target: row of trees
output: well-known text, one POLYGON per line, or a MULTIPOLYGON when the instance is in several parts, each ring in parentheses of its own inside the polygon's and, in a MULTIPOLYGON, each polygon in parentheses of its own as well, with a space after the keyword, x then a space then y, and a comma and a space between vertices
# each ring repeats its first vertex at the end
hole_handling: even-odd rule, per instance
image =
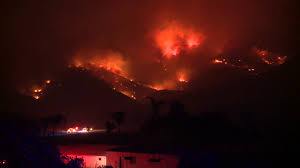
POLYGON ((51 134, 54 135, 57 130, 58 126, 62 125, 66 126, 65 125, 67 121, 67 119, 65 115, 61 114, 57 114, 55 115, 51 115, 47 117, 42 118, 40 121, 41 131, 43 132, 41 132, 43 136, 46 136, 49 131, 51 131, 51 134))
POLYGON ((112 112, 111 120, 106 122, 105 125, 107 133, 111 133, 114 129, 118 128, 118 132, 120 135, 121 131, 121 124, 123 124, 125 116, 125 112, 114 112, 113 114, 112 112))
MULTIPOLYGON (((63 125, 64 126, 66 125, 67 119, 65 115, 61 114, 55 114, 57 115, 53 115, 46 117, 45 117, 40 120, 40 124, 43 137, 44 135, 45 137, 50 130, 53 136, 57 130, 58 127, 63 125)), ((124 121, 126 114, 125 112, 113 112, 111 115, 111 119, 105 122, 105 126, 107 133, 112 133, 116 128, 119 135, 121 132, 121 126, 124 122, 124 121)), ((160 114, 159 113, 161 105, 166 104, 166 102, 155 100, 154 98, 150 97, 145 97, 150 100, 152 108, 152 116, 151 120, 154 121, 158 120, 160 118, 160 114)), ((184 106, 178 102, 175 101, 171 103, 169 116, 175 117, 179 117, 185 114, 184 111, 184 106)))
MULTIPOLYGON (((118 133, 120 134, 121 132, 121 125, 123 124, 126 112, 115 112, 111 114, 111 119, 105 123, 105 125, 107 133, 110 133, 114 131, 112 130, 118 129, 118 133)), ((168 115, 169 117, 174 118, 179 118, 185 116, 186 114, 184 111, 184 105, 176 101, 174 101, 170 103, 170 111, 168 115)), ((166 102, 154 99, 153 97, 145 97, 150 100, 152 109, 152 117, 150 122, 154 122, 160 119, 160 109, 163 104, 166 104, 166 102)))

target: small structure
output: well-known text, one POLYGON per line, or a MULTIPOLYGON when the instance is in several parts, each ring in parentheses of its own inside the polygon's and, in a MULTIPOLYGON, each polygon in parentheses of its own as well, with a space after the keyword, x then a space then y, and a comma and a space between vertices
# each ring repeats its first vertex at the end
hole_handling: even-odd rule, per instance
POLYGON ((58 146, 58 148, 61 154, 67 158, 71 158, 74 159, 76 158, 83 159, 84 164, 84 168, 92 168, 105 167, 107 160, 106 162, 105 150, 116 147, 116 146, 111 145, 91 144, 75 144, 73 145, 68 145, 58 146))
POLYGON ((101 168, 105 167, 110 168, 141 168, 139 167, 146 168, 174 168, 178 167, 179 163, 179 157, 173 154, 167 153, 160 151, 147 150, 139 148, 119 147, 111 145, 95 144, 77 144, 75 145, 67 145, 58 147, 61 154, 67 158, 77 159, 83 159, 84 164, 83 168, 101 168))
POLYGON ((106 151, 106 164, 108 167, 119 168, 140 168, 138 167, 147 168, 174 168, 178 167, 179 163, 179 157, 175 155, 171 154, 165 154, 162 152, 158 152, 138 150, 130 148, 124 147, 119 147, 121 148, 117 148, 111 149, 106 151))

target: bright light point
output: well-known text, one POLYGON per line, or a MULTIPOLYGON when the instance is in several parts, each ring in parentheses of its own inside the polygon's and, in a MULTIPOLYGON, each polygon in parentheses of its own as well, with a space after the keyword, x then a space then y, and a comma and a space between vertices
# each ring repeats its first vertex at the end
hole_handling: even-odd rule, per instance
POLYGON ((76 130, 78 130, 78 127, 75 127, 76 130))
POLYGON ((38 100, 40 97, 41 96, 36 96, 38 95, 34 96, 33 97, 38 100))
POLYGON ((212 62, 215 63, 223 63, 223 61, 218 59, 216 59, 212 62))
POLYGON ((51 83, 51 80, 46 80, 46 83, 49 84, 51 83))
POLYGON ((69 128, 67 131, 67 133, 71 133, 73 129, 74 128, 69 128))
POLYGON ((182 77, 181 77, 177 80, 180 82, 188 82, 182 77))
POLYGON ((176 79, 180 82, 188 82, 186 78, 186 75, 185 74, 181 72, 182 73, 179 73, 177 77, 179 77, 176 79))
POLYGON ((34 89, 34 92, 37 93, 42 92, 42 89, 34 89))
POLYGON ((94 128, 90 128, 90 131, 94 130, 92 129, 94 128))

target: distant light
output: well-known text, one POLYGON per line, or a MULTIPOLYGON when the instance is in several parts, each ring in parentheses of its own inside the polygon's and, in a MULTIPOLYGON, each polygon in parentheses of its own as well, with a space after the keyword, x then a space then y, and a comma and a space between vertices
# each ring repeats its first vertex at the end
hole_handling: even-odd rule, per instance
POLYGON ((35 89, 34 92, 37 93, 42 91, 42 89, 35 89))
POLYGON ((78 132, 87 133, 88 131, 88 130, 85 126, 81 131, 78 132))
POLYGON ((75 127, 76 130, 78 130, 78 127, 75 127))
POLYGON ((73 128, 69 128, 67 131, 67 133, 71 133, 73 128))
POLYGON ((41 96, 36 96, 38 95, 34 96, 33 97, 38 100, 40 97, 41 96))
POLYGON ((90 128, 90 131, 94 130, 92 129, 94 128, 90 128))
POLYGON ((223 61, 218 59, 216 59, 212 62, 215 63, 223 63, 223 61))
POLYGON ((187 82, 187 80, 184 80, 186 79, 182 76, 180 77, 179 77, 178 81, 181 82, 187 82))
POLYGON ((46 80, 46 83, 49 84, 51 83, 51 80, 46 80))
POLYGON ((6 164, 6 160, 3 160, 2 163, 4 166, 6 164))

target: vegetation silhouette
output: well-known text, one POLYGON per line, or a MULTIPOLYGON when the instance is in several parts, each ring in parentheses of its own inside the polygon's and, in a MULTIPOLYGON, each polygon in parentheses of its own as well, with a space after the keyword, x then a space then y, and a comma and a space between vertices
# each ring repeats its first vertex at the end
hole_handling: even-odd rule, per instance
POLYGON ((118 133, 121 134, 121 124, 123 124, 125 117, 125 112, 115 112, 113 113, 112 114, 112 118, 116 123, 118 127, 118 133))
POLYGON ((50 128, 52 132, 52 136, 54 136, 57 131, 57 127, 61 124, 65 124, 67 121, 66 117, 64 116, 66 115, 61 114, 57 114, 55 115, 51 115, 47 117, 41 119, 42 135, 44 136, 49 135, 46 133, 50 130, 47 130, 50 128))
POLYGON ((105 125, 106 131, 106 133, 110 134, 116 127, 114 123, 111 121, 106 121, 105 125))

